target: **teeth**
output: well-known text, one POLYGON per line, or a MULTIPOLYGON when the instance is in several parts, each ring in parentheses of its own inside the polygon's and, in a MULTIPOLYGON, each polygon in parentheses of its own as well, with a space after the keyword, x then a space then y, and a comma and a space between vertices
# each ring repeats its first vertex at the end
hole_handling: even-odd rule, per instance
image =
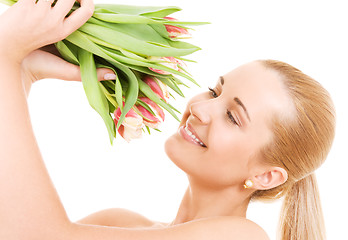
POLYGON ((189 131, 187 127, 184 128, 188 135, 198 143, 202 146, 204 146, 204 144, 200 141, 198 139, 193 133, 189 131))

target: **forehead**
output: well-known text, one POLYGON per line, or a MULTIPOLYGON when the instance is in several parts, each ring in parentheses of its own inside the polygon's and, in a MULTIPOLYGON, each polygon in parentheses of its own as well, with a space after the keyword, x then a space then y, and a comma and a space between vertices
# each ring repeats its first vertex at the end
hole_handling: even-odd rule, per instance
POLYGON ((267 68, 258 62, 252 62, 241 66, 228 73, 223 76, 223 92, 228 96, 233 97, 231 98, 237 97, 241 100, 247 109, 251 119, 262 120, 259 118, 266 118, 274 113, 279 114, 284 114, 289 112, 292 104, 290 97, 287 92, 280 76, 276 71, 267 68))

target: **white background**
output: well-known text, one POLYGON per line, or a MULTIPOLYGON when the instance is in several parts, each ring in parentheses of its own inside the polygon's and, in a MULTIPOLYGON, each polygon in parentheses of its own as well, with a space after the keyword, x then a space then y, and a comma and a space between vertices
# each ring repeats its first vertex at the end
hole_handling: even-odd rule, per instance
MULTIPOLYGON (((190 84, 191 89, 184 89, 187 99, 176 98, 172 103, 182 112, 189 97, 214 85, 218 77, 240 65, 256 59, 276 59, 288 62, 319 81, 329 90, 335 103, 337 111, 337 134, 332 150, 327 160, 317 172, 328 237, 329 240, 345 238, 345 224, 348 211, 346 199, 348 161, 346 152, 348 115, 346 108, 348 101, 347 93, 348 69, 348 38, 346 34, 348 26, 348 16, 344 1, 263 0, 245 1, 224 1, 150 0, 146 1, 134 0, 110 1, 100 0, 95 3, 119 3, 135 5, 172 5, 181 7, 183 11, 172 16, 182 20, 193 21, 211 21, 211 25, 197 27, 191 42, 200 46, 202 50, 190 56, 198 64, 188 64, 189 70, 200 84, 202 89, 190 84)), ((128 144, 120 137, 116 139, 114 146, 110 146, 107 131, 101 118, 88 104, 81 84, 65 82, 57 80, 44 80, 33 85, 29 102, 32 121, 36 136, 49 172, 71 220, 77 220, 91 213, 102 209, 115 207, 126 208, 142 214, 153 220, 168 222, 173 220, 183 194, 187 186, 186 176, 165 155, 163 145, 166 138, 176 131, 178 123, 168 113, 166 122, 160 127, 162 133, 153 132, 152 136, 146 135, 140 140, 136 140, 128 144)), ((278 220, 280 202, 270 204, 252 203, 249 208, 248 217, 263 227, 273 240, 278 220)), ((1 5, 0 12, 4 11, 7 7, 1 5)))

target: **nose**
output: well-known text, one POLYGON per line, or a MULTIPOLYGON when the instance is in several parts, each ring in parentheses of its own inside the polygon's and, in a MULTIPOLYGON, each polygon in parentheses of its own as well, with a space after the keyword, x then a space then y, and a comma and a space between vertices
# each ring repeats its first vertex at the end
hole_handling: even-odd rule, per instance
POLYGON ((190 112, 192 116, 196 119, 197 123, 204 124, 204 125, 208 124, 211 120, 211 116, 212 110, 210 105, 211 105, 209 101, 201 101, 197 102, 191 103, 190 108, 190 112))

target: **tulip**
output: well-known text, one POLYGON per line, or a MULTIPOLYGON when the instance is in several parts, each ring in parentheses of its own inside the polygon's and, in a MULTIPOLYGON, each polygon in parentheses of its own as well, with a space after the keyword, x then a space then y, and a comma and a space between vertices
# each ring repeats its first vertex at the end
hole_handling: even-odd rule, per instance
MULTIPOLYGON (((151 56, 153 57, 148 58, 149 60, 160 61, 159 64, 173 69, 180 72, 183 72, 181 68, 179 66, 183 67, 184 66, 184 62, 180 60, 173 57, 157 57, 151 56)), ((149 69, 157 73, 165 75, 171 74, 170 72, 149 67, 149 69)))
MULTIPOLYGON (((140 138, 142 137, 142 130, 144 126, 143 119, 143 118, 132 109, 130 109, 127 113, 121 125, 118 130, 119 134, 128 142, 133 139, 140 138)), ((118 106, 114 113, 115 119, 114 118, 115 125, 116 127, 121 114, 121 110, 118 106)))
MULTIPOLYGON (((187 29, 171 25, 165 25, 165 26, 170 38, 174 38, 178 39, 191 38, 191 34, 189 33, 187 29)), ((163 18, 169 20, 173 21, 177 21, 177 19, 169 17, 165 17, 163 18)))
POLYGON ((140 105, 137 105, 137 108, 143 116, 143 121, 145 125, 154 129, 158 127, 164 120, 165 117, 164 112, 158 105, 148 98, 146 97, 139 97, 139 99, 148 105, 155 115, 154 115, 149 111, 147 109, 140 105))
POLYGON ((152 76, 148 76, 148 75, 144 77, 143 80, 151 89, 151 90, 166 102, 168 101, 169 97, 169 93, 167 85, 163 84, 161 81, 156 78, 152 76))

